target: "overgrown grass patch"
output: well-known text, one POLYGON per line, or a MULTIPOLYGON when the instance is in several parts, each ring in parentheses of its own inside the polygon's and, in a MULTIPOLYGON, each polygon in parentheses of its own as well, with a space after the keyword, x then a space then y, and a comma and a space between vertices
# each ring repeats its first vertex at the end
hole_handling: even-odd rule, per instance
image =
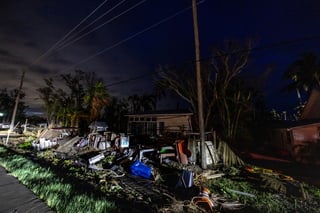
MULTIPOLYGON (((291 194, 285 190, 279 188, 277 183, 281 181, 275 177, 270 176, 269 183, 273 178, 276 187, 267 187, 264 182, 265 174, 261 175, 261 179, 254 181, 250 180, 240 172, 234 172, 237 170, 232 169, 231 173, 227 172, 226 176, 210 180, 206 183, 211 192, 218 194, 229 200, 238 201, 254 209, 254 212, 268 213, 279 212, 285 213, 286 212, 320 212, 319 189, 304 183, 295 183, 297 190, 301 192, 298 194, 291 194)), ((294 183, 289 183, 283 182, 283 185, 289 185, 294 183)))
POLYGON ((32 142, 37 138, 33 136, 30 136, 26 138, 25 141, 19 144, 18 145, 17 147, 21 149, 27 150, 31 150, 33 148, 32 146, 32 142))
POLYGON ((87 212, 85 213, 94 212, 116 212, 116 207, 114 203, 106 200, 102 197, 98 197, 91 193, 81 193, 70 184, 65 182, 63 178, 56 176, 50 168, 45 168, 36 163, 24 156, 16 154, 4 147, 0 146, 0 164, 14 176, 18 178, 20 182, 24 184, 40 198, 44 200, 50 208, 57 212, 87 212))
MULTIPOLYGON (((130 212, 131 208, 136 206, 137 197, 133 191, 128 192, 114 184, 102 174, 93 172, 82 166, 80 161, 68 159, 60 159, 56 158, 51 150, 39 152, 31 158, 36 158, 38 163, 33 162, 29 155, 24 156, 4 147, 0 147, 0 165, 4 166, 10 173, 15 176, 41 199, 45 200, 49 207, 58 212, 118 212, 117 207, 127 206, 121 209, 125 212, 130 212), (107 197, 111 198, 116 202, 120 202, 114 199, 117 194, 121 198, 126 197, 121 201, 125 201, 116 207, 114 202, 106 201, 107 197)), ((320 189, 304 183, 288 182, 273 175, 269 175, 268 172, 260 174, 255 173, 249 178, 247 171, 242 168, 228 167, 221 170, 226 176, 214 179, 207 180, 203 183, 211 192, 219 197, 226 198, 229 202, 238 201, 246 206, 252 212, 320 212, 319 208, 320 204, 320 189), (292 195, 292 186, 296 191, 292 195)), ((142 209, 147 211, 144 205, 142 209)))

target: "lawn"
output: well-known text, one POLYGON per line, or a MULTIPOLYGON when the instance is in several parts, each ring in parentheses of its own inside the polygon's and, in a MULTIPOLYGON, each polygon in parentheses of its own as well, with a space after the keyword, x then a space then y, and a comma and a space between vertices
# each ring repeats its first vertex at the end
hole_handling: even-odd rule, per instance
MULTIPOLYGON (((64 160, 55 158, 50 150, 38 153, 22 152, 0 145, 0 165, 17 178, 40 198, 45 201, 50 208, 57 212, 133 212, 177 212, 203 212, 191 202, 192 196, 188 198, 175 196, 175 191, 167 195, 169 202, 157 203, 151 198, 138 191, 126 189, 117 183, 117 177, 109 178, 107 173, 94 173, 77 164, 74 160, 64 160)), ((211 197, 214 202, 214 212, 304 212, 320 212, 320 188, 295 180, 288 176, 264 169, 247 165, 240 168, 222 168, 211 170, 224 175, 211 179, 200 174, 194 174, 194 187, 184 190, 186 195, 195 188, 206 187, 211 193, 211 197)), ((154 184, 158 186, 164 183, 162 178, 148 182, 141 181, 141 183, 154 184)))

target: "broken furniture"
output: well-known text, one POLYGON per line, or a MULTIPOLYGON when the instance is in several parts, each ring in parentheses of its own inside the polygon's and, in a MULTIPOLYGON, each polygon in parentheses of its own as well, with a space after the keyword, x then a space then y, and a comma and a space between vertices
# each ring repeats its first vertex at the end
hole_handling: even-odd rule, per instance
POLYGON ((181 140, 177 140, 175 141, 177 152, 177 158, 178 162, 184 165, 187 165, 188 163, 188 157, 192 156, 191 155, 191 153, 188 149, 186 145, 186 141, 182 139, 181 140))
POLYGON ((89 161, 88 169, 89 167, 89 169, 98 170, 103 170, 103 168, 98 168, 100 167, 96 166, 96 163, 100 161, 105 158, 105 155, 102 153, 99 154, 91 158, 90 157, 88 161, 89 161))
POLYGON ((200 191, 199 195, 192 198, 192 203, 193 203, 198 206, 202 209, 206 211, 207 212, 214 212, 214 207, 215 209, 216 205, 213 200, 212 198, 211 200, 210 194, 211 194, 208 188, 204 188, 200 191))
POLYGON ((94 148, 95 149, 99 150, 103 150, 110 147, 110 143, 111 142, 107 141, 107 137, 104 135, 102 135, 98 133, 90 133, 88 137, 89 141, 89 146, 94 148))
POLYGON ((172 146, 163 146, 165 147, 161 147, 161 149, 159 153, 160 163, 161 164, 163 163, 164 159, 168 158, 172 157, 170 158, 175 158, 176 160, 176 151, 174 147, 172 146))
POLYGON ((153 148, 148 148, 150 149, 141 149, 139 152, 139 161, 142 162, 143 162, 144 158, 145 160, 145 154, 147 153, 154 152, 157 150, 153 148))
POLYGON ((176 188, 185 188, 183 189, 191 188, 194 184, 193 172, 191 171, 190 171, 183 169, 178 181, 176 185, 176 188))

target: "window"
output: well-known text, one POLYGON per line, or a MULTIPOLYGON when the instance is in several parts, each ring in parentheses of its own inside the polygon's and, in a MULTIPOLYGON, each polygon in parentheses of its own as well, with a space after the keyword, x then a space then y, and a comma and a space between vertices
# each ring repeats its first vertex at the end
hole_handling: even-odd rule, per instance
POLYGON ((140 121, 144 121, 146 119, 144 117, 140 117, 139 119, 140 121))
POLYGON ((147 125, 147 134, 151 136, 153 136, 157 135, 156 128, 156 123, 154 122, 148 122, 147 125))
POLYGON ((159 134, 161 134, 161 136, 164 132, 164 126, 165 128, 164 122, 159 122, 159 134))

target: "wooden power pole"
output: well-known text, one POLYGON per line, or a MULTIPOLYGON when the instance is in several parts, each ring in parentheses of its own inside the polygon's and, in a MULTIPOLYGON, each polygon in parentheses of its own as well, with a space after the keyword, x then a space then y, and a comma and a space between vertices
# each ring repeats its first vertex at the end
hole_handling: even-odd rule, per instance
POLYGON ((15 102, 15 106, 14 108, 11 122, 6 141, 6 145, 8 144, 9 138, 10 135, 14 128, 15 119, 18 106, 19 101, 22 88, 23 84, 24 77, 25 71, 23 71, 22 76, 20 82, 19 90, 18 90, 15 102))
POLYGON ((193 19, 194 31, 195 44, 196 62, 196 74, 197 86, 198 106, 198 117, 200 136, 200 146, 201 166, 204 169, 208 168, 207 167, 206 162, 205 141, 205 137, 203 111, 203 107, 202 86, 201 72, 200 59, 200 50, 199 37, 198 26, 197 9, 197 5, 196 0, 192 0, 193 19))

